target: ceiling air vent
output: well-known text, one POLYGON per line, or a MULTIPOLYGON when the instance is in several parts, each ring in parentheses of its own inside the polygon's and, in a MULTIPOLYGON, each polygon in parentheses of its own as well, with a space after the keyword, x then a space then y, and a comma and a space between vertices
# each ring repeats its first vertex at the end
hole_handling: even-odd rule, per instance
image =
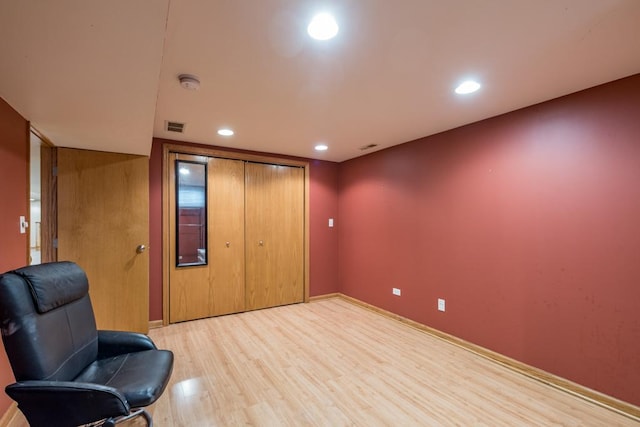
POLYGON ((183 123, 176 122, 172 121, 166 121, 166 130, 170 132, 172 132, 183 133, 184 131, 185 124, 183 123))
POLYGON ((362 146, 359 149, 362 151, 368 150, 372 148, 377 147, 377 144, 370 144, 362 146))

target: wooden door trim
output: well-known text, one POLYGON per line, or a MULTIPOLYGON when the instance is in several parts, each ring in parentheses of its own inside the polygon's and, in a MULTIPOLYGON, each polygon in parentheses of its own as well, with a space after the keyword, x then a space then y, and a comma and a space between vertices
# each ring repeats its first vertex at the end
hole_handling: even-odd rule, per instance
POLYGON ((309 233, 310 229, 309 212, 310 203, 309 199, 310 183, 310 172, 309 161, 284 158, 280 157, 264 155, 230 151, 214 148, 188 146, 177 144, 163 143, 162 186, 163 197, 162 202, 162 256, 163 263, 162 272, 162 287, 163 317, 162 322, 164 326, 169 325, 169 268, 170 264, 169 237, 169 231, 170 227, 169 220, 170 199, 169 195, 170 181, 169 154, 173 153, 220 158, 298 167, 304 168, 304 252, 304 303, 309 302, 309 247, 309 233))
POLYGON ((33 225, 31 215, 31 185, 32 187, 31 178, 31 125, 29 121, 26 121, 25 131, 26 135, 25 141, 26 145, 26 156, 27 160, 26 167, 26 171, 27 195, 26 193, 27 208, 25 217, 27 222, 26 237, 26 256, 24 265, 31 265, 31 228, 33 225))
POLYGON ((229 151, 213 148, 185 146, 177 144, 168 144, 164 143, 163 147, 165 155, 165 160, 168 159, 168 153, 170 152, 200 156, 223 158, 237 160, 251 161, 271 164, 293 166, 304 167, 308 167, 309 162, 304 160, 289 159, 280 157, 240 152, 229 151))
MULTIPOLYGON (((57 236, 57 176, 53 173, 57 165, 57 148, 50 139, 29 123, 29 149, 31 146, 30 139, 32 134, 36 136, 41 142, 40 149, 40 174, 41 196, 41 263, 57 261, 57 249, 55 248, 54 241, 57 236)), ((31 219, 29 208, 29 225, 34 226, 31 219)), ((31 183, 29 180, 29 193, 31 188, 31 183)))
POLYGON ((57 176, 54 172, 57 166, 57 148, 43 144, 40 149, 41 151, 41 247, 41 263, 57 261, 57 250, 54 243, 57 236, 57 176))

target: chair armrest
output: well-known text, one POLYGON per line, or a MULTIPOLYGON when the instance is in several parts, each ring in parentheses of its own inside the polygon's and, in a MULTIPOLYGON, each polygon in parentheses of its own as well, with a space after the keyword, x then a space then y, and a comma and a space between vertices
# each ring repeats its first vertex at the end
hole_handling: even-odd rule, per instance
POLYGON ((143 334, 130 332, 98 330, 98 359, 116 356, 121 354, 138 352, 148 350, 157 350, 156 346, 150 338, 143 334))
POLYGON ((124 395, 112 387, 79 382, 53 381, 22 381, 7 386, 5 390, 8 395, 17 402, 19 408, 32 426, 77 425, 85 424, 106 418, 130 414, 130 407, 124 395))

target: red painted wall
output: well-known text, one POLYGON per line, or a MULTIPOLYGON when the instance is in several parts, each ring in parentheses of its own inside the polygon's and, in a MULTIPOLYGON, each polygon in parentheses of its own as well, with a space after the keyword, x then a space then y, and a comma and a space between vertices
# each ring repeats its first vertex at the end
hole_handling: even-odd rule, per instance
MULTIPOLYGON (((314 160, 310 160, 310 283, 309 288, 310 296, 338 292, 338 274, 337 251, 338 243, 336 229, 327 227, 328 218, 337 218, 337 181, 338 167, 336 163, 314 160)), ((198 145, 154 138, 150 159, 150 259, 150 320, 162 320, 162 157, 163 143, 180 144, 187 146, 198 146, 198 145)), ((223 148, 208 146, 201 146, 208 148, 223 148)), ((265 154, 274 157, 279 155, 265 154)), ((241 153, 246 151, 234 150, 241 153)))
POLYGON ((640 405, 640 174, 640 74, 625 79, 342 163, 339 168, 340 263, 338 268, 341 292, 634 404, 640 405), (446 312, 437 312, 437 298, 446 298, 446 312), (402 297, 393 297, 391 287, 401 287, 402 297))
POLYGON ((310 282, 309 291, 310 297, 338 292, 338 232, 339 228, 338 211, 338 163, 310 160, 310 240, 310 282), (330 228, 328 224, 329 217, 334 219, 334 227, 330 228))
MULTIPOLYGON (((0 273, 23 266, 27 263, 27 234, 19 234, 19 215, 28 216, 28 149, 29 145, 28 136, 29 125, 27 121, 8 105, 4 100, 0 98, 0 198, 1 202, 0 215, 0 273)), ((0 390, 4 390, 5 386, 15 381, 4 348, 0 353, 0 390)), ((9 407, 11 401, 5 393, 0 393, 0 414, 4 413, 9 407)))

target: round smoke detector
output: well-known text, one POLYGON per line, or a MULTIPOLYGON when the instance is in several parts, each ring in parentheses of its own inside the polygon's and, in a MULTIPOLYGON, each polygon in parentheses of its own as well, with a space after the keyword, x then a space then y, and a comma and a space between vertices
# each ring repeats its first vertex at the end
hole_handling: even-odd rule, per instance
POLYGON ((180 85, 184 88, 190 90, 197 90, 200 86, 200 82, 198 78, 196 76, 188 74, 182 74, 178 76, 180 83, 180 85))

